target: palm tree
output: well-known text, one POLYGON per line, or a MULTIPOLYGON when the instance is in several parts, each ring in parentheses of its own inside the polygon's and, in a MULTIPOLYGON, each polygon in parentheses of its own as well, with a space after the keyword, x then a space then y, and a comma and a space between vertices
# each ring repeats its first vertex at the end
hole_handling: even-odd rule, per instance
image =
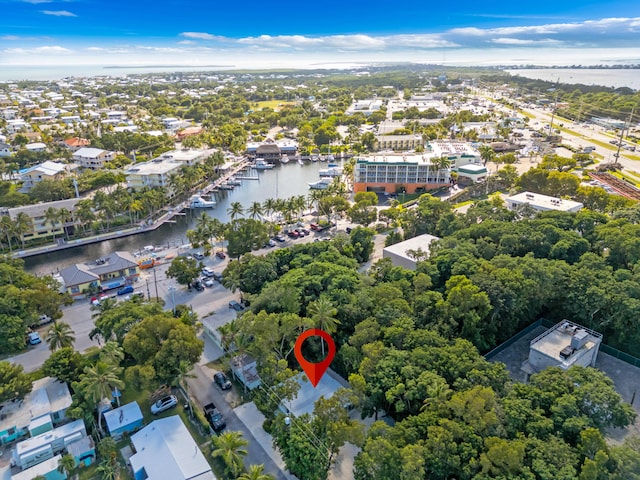
POLYGON ((272 213, 276 212, 276 200, 272 198, 269 198, 264 201, 263 206, 263 213, 268 217, 270 217, 272 213))
MULTIPOLYGON (((320 297, 319 299, 309 304, 307 311, 315 326, 320 329, 330 334, 336 333, 337 326, 341 322, 335 318, 337 310, 326 297, 320 297)), ((324 358, 324 339, 321 338, 322 355, 324 358)))
POLYGON ((54 241, 55 239, 55 226, 57 225, 59 218, 58 210, 54 207, 50 207, 45 210, 44 215, 45 223, 49 223, 51 225, 51 229, 53 236, 54 241))
POLYGON ((62 322, 57 322, 48 329, 46 340, 49 345, 49 349, 53 352, 59 348, 72 347, 75 340, 75 335, 69 324, 62 322))
POLYGON ((75 217, 78 222, 81 226, 84 232, 86 232, 86 224, 96 219, 93 210, 93 204, 92 200, 88 199, 77 201, 75 213, 75 217))
POLYGON ((260 202, 253 202, 249 208, 247 210, 248 216, 252 219, 262 218, 263 212, 263 208, 260 202))
POLYGON ((227 212, 232 220, 235 220, 237 216, 242 216, 244 213, 244 209, 241 203, 239 202, 232 202, 227 210, 227 212))
POLYGON ((186 393, 185 398, 189 407, 192 416, 193 416, 193 412, 191 404, 189 400, 188 387, 188 382, 186 382, 186 379, 191 378, 196 378, 196 375, 192 373, 193 367, 189 362, 182 360, 179 364, 175 374, 171 382, 170 382, 172 386, 178 386, 186 393))
MULTIPOLYGON (((97 405, 100 402, 105 398, 111 398, 113 388, 123 389, 125 385, 123 381, 119 378, 121 368, 99 360, 95 365, 86 367, 80 381, 80 387, 87 397, 97 405)), ((98 427, 101 431, 101 421, 102 415, 98 415, 98 427)))
POLYGON ((124 350, 117 342, 113 341, 108 341, 100 351, 100 359, 110 364, 115 366, 119 366, 121 362, 124 358, 124 350))
POLYGON ((270 474, 264 473, 264 465, 260 464, 261 465, 251 465, 248 472, 246 472, 239 476, 237 480, 275 480, 274 476, 270 474))
POLYGON ((57 469, 60 473, 64 473, 67 477, 76 467, 76 462, 74 457, 69 454, 65 454, 60 458, 59 463, 57 469))
POLYGON ((68 231, 65 227, 68 223, 72 222, 72 215, 70 211, 68 209, 64 208, 60 208, 58 211, 58 219, 61 223, 64 232, 67 239, 67 241, 69 237, 68 235, 68 231))
POLYGON ((494 158, 495 154, 494 150, 489 146, 487 145, 483 145, 479 147, 479 151, 484 164, 486 167, 486 164, 494 158))
POLYGON ((21 212, 16 215, 13 225, 15 234, 20 238, 23 249, 25 246, 24 235, 28 233, 32 233, 34 230, 34 226, 32 218, 24 212, 21 212))
POLYGON ((444 155, 440 157, 432 159, 432 164, 437 170, 437 178, 440 178, 441 171, 450 168, 451 164, 451 162, 448 157, 449 156, 444 155))
POLYGON ((243 438, 241 432, 233 431, 223 433, 219 436, 214 436, 212 439, 214 447, 212 454, 213 458, 221 457, 235 478, 243 466, 243 457, 247 455, 247 450, 242 447, 248 446, 248 441, 243 438))
POLYGON ((15 225, 11 218, 8 216, 2 216, 0 219, 0 231, 6 237, 10 251, 12 251, 12 247, 11 240, 15 235, 16 230, 15 225))
POLYGON ((96 473, 100 474, 100 480, 117 480, 119 477, 119 472, 120 468, 117 462, 114 462, 110 460, 106 460, 101 463, 96 469, 96 473))

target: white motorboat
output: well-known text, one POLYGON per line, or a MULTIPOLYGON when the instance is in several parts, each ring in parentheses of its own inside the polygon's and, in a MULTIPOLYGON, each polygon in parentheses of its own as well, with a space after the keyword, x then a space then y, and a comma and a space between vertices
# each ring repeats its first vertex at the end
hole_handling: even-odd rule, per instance
POLYGON ((297 161, 299 165, 304 165, 304 163, 301 157, 298 157, 297 161))
POLYGON ((207 200, 202 197, 198 195, 195 195, 190 199, 189 208, 193 209, 200 208, 215 208, 216 202, 212 200, 207 200))
POLYGON ((322 177, 338 177, 342 175, 343 171, 343 169, 337 166, 326 169, 323 169, 319 170, 319 176, 322 177))
POLYGON ((258 170, 265 170, 274 168, 274 165, 270 164, 263 159, 258 158, 255 162, 255 166, 254 167, 258 170))
POLYGON ((309 188, 312 189, 324 190, 328 188, 333 182, 333 178, 323 178, 316 182, 312 182, 308 183, 309 188))
POLYGON ((286 154, 281 157, 280 162, 283 164, 285 164, 289 163, 290 159, 289 158, 286 154))
POLYGON ((312 156, 311 154, 310 160, 311 158, 311 162, 317 162, 319 157, 318 156, 318 155, 313 154, 312 156))

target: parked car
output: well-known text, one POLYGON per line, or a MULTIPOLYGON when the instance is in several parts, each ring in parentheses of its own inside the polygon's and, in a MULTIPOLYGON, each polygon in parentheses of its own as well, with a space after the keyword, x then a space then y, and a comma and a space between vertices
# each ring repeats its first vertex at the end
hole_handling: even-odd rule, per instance
POLYGON ((51 317, 43 314, 39 316, 35 323, 31 325, 32 328, 40 326, 45 325, 53 321, 51 317))
POLYGON ((213 403, 211 403, 204 406, 203 409, 206 418, 214 431, 217 432, 225 428, 226 427, 226 423, 222 415, 218 410, 213 403))
POLYGON ((203 260, 205 256, 204 255, 204 254, 200 252, 197 252, 193 254, 193 257, 198 260, 203 260))
POLYGON ((231 300, 229 303, 229 308, 233 309, 239 312, 240 311, 244 310, 244 307, 238 302, 234 300, 231 300))
POLYGON ((214 374, 214 380, 217 385, 223 390, 227 390, 232 388, 232 383, 231 383, 223 372, 218 372, 214 374))
POLYGON ((199 292, 203 291, 205 288, 204 286, 199 279, 198 279, 194 281, 192 285, 195 290, 199 292))
POLYGON ((133 286, 129 285, 128 285, 121 288, 117 291, 117 295, 124 295, 129 294, 134 292, 134 290, 133 286))
POLYGON ((310 229, 314 231, 317 231, 319 227, 319 225, 314 223, 311 223, 310 225, 310 229))
POLYGON ((151 405, 151 414, 155 415, 177 406, 178 401, 176 395, 170 395, 161 398, 151 405))
POLYGON ((224 259, 226 258, 226 254, 221 250, 220 250, 216 252, 216 257, 220 259, 224 259))
POLYGON ((276 242, 272 239, 269 239, 267 243, 265 244, 265 248, 269 248, 274 247, 276 246, 276 242))
POLYGON ((294 230, 295 231, 290 231, 287 235, 291 238, 298 238, 300 236, 298 232, 294 230))
POLYGON ((286 241, 286 238, 282 235, 279 234, 274 237, 275 242, 276 241, 282 243, 286 241))
POLYGON ((202 275, 206 277, 213 277, 215 272, 210 268, 206 267, 201 270, 202 275))
POLYGON ((206 287, 213 287, 214 285, 214 281, 212 278, 204 277, 201 280, 202 284, 206 287))
POLYGON ((220 283, 222 282, 223 278, 222 273, 218 272, 214 272, 212 276, 214 280, 220 283))
POLYGON ((38 333, 36 332, 30 332, 28 335, 28 343, 31 345, 35 345, 41 343, 41 339, 38 333))

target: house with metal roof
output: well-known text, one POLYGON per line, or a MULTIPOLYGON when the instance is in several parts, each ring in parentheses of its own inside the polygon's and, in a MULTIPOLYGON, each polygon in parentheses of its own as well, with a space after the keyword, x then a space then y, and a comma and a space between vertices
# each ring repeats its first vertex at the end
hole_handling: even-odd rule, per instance
POLYGON ((144 428, 131 436, 131 441, 136 453, 130 457, 129 461, 133 471, 135 480, 163 480, 167 479, 178 480, 217 480, 210 466, 179 416, 175 415, 154 421, 144 428))
POLYGON ((19 178, 23 183, 20 191, 24 193, 29 191, 38 183, 45 179, 53 180, 62 178, 67 173, 67 166, 64 164, 47 160, 40 164, 19 172, 19 178))
POLYGON ((106 426, 110 434, 115 440, 119 440, 124 434, 132 432, 143 426, 143 415, 137 402, 135 401, 121 406, 113 410, 108 411, 103 414, 106 426))
POLYGON ((65 235, 73 235, 75 227, 73 216, 76 205, 81 198, 68 199, 51 202, 44 202, 36 204, 10 208, 6 209, 0 209, 0 215, 8 215, 14 222, 20 213, 24 213, 31 219, 33 228, 29 231, 21 233, 21 241, 25 241, 41 237, 61 237, 65 235), (45 212, 50 208, 57 210, 65 209, 70 212, 69 218, 61 219, 52 224, 45 216, 45 212))
POLYGON ((99 288, 103 291, 115 289, 136 282, 139 277, 139 267, 137 262, 129 252, 118 251, 87 264, 76 264, 63 269, 59 273, 65 291, 69 293, 73 298, 80 298, 85 295, 87 290, 94 288, 99 288))
POLYGON ((72 157, 74 161, 83 168, 87 169, 98 170, 103 168, 105 162, 109 162, 115 158, 115 152, 105 150, 97 148, 84 147, 77 150, 72 157))
POLYGON ((7 401, 0 407, 0 445, 8 443, 29 435, 34 436, 50 431, 57 425, 66 420, 66 411, 72 403, 71 395, 67 384, 51 377, 45 377, 33 382, 33 389, 21 401, 7 401))

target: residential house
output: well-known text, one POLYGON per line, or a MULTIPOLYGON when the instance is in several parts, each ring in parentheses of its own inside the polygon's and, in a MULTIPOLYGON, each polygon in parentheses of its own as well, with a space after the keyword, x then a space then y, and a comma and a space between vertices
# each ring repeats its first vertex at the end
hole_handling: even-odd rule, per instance
POLYGON ((0 157, 7 157, 11 156, 12 153, 10 145, 9 145, 5 143, 0 143, 0 157))
POLYGON ((37 143, 30 143, 26 145, 25 144, 25 149, 32 152, 45 152, 47 147, 45 143, 39 142, 35 142, 37 143))
POLYGON ((72 137, 64 140, 64 144, 70 151, 74 152, 82 148, 90 145, 90 141, 79 137, 72 137))
POLYGON ((380 99, 365 99, 363 100, 358 100, 354 101, 350 107, 345 111, 345 115, 352 115, 356 113, 361 113, 368 117, 374 112, 380 110, 384 102, 380 99))
POLYGON ((203 127, 197 126, 191 126, 181 130, 176 133, 176 139, 181 142, 184 138, 197 135, 203 132, 203 127))
POLYGON ((21 235, 21 242, 36 238, 51 236, 51 237, 73 235, 75 226, 74 227, 73 214, 77 203, 80 199, 75 198, 51 202, 45 202, 26 206, 9 208, 0 212, 0 214, 6 214, 14 221, 19 213, 25 213, 32 221, 33 229, 21 235), (71 214, 70 218, 65 219, 61 219, 53 224, 46 218, 45 213, 50 207, 56 210, 67 209, 71 214))
POLYGON ((138 404, 136 401, 123 405, 113 410, 108 411, 103 414, 106 426, 109 433, 115 440, 119 440, 125 434, 135 431, 143 426, 143 416, 138 404))
POLYGON ((59 454, 36 465, 12 475, 10 480, 31 480, 42 477, 48 480, 65 480, 69 477, 63 472, 59 472, 58 468, 62 455, 59 454))
POLYGON ((0 417, 0 446, 27 436, 35 436, 50 431, 56 426, 67 420, 66 413, 72 402, 71 394, 66 383, 51 377, 45 377, 33 382, 33 389, 21 401, 7 401, 2 405, 0 417))
POLYGON ((424 155, 407 155, 394 154, 390 155, 378 155, 357 158, 354 170, 354 193, 369 191, 383 193, 396 193, 400 192, 409 193, 424 193, 430 190, 451 185, 450 172, 449 168, 439 169, 424 155))
POLYGON ((88 264, 76 264, 63 269, 59 273, 64 289, 74 298, 81 298, 86 294, 85 290, 89 288, 98 288, 104 291, 115 289, 136 282, 139 277, 139 268, 138 263, 129 252, 118 251, 88 264))
POLYGON ((82 168, 94 170, 99 170, 103 168, 105 163, 114 159, 116 154, 114 152, 96 148, 83 147, 79 149, 73 154, 72 159, 82 168))
POLYGON ((177 161, 166 159, 156 159, 146 162, 133 164, 125 170, 125 174, 128 188, 135 190, 141 190, 145 188, 165 188, 169 192, 171 188, 169 180, 170 176, 178 171, 183 164, 177 161))
POLYGON ((45 179, 54 180, 61 179, 67 172, 67 166, 61 163, 48 160, 40 164, 26 169, 19 172, 19 179, 23 182, 20 191, 24 193, 28 192, 38 183, 45 179))
POLYGON ((9 135, 25 131, 31 131, 32 127, 23 119, 16 119, 12 120, 7 120, 5 129, 9 135))
POLYGON ((179 416, 175 415, 154 421, 130 437, 135 453, 129 460, 135 480, 188 480, 192 479, 203 480, 217 480, 210 466, 179 416))

